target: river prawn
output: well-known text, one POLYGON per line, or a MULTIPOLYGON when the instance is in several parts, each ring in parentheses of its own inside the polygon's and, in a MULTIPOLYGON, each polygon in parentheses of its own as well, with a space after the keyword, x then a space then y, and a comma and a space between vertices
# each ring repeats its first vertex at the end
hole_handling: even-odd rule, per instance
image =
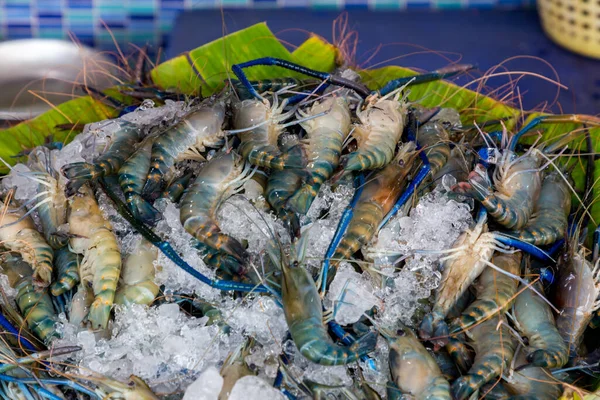
POLYGON ((158 257, 158 249, 143 238, 139 242, 124 260, 120 276, 120 285, 115 295, 114 300, 115 304, 126 305, 137 304, 150 305, 154 300, 158 294, 160 289, 154 282, 155 274, 155 267, 154 263, 158 257))
MULTIPOLYGON (((281 151, 278 145, 279 136, 283 133, 287 125, 281 123, 292 117, 296 111, 295 107, 286 112, 282 112, 288 103, 285 99, 280 104, 278 93, 273 93, 272 106, 267 99, 261 100, 251 99, 233 103, 233 111, 234 115, 233 124, 234 129, 229 133, 238 133, 241 143, 238 150, 242 157, 247 160, 250 164, 275 170, 281 170, 285 168, 295 168, 302 169, 306 162, 304 153, 301 146, 293 146, 284 152, 281 151)), ((300 122, 293 121, 292 125, 300 122)))
POLYGON ((369 101, 363 110, 360 105, 356 113, 360 123, 353 126, 352 138, 357 141, 357 150, 342 157, 341 163, 345 171, 358 171, 378 169, 384 167, 392 161, 406 123, 407 105, 405 101, 400 99, 401 94, 398 90, 380 98, 374 97, 369 101))
POLYGON ((3 256, 1 267, 2 267, 2 272, 8 276, 10 286, 17 291, 15 301, 20 312, 24 318, 30 330, 40 339, 47 344, 54 338, 59 336, 55 326, 58 321, 58 319, 48 292, 47 288, 40 290, 35 287, 32 280, 33 272, 31 265, 24 261, 21 257, 9 253, 3 256))
POLYGON ((186 190, 181 200, 180 213, 180 219, 183 226, 189 233, 201 242, 217 251, 221 251, 233 257, 243 264, 247 255, 243 245, 233 238, 221 232, 216 219, 218 209, 225 200, 237 191, 252 174, 250 166, 239 156, 233 152, 219 154, 203 166, 195 180, 186 190))
POLYGON ((419 333, 422 338, 427 339, 434 337, 437 344, 445 345, 448 329, 443 320, 451 308, 473 282, 483 271, 489 265, 489 261, 496 249, 505 249, 505 246, 498 242, 492 233, 487 232, 487 213, 481 213, 475 227, 462 233, 457 239, 449 251, 450 255, 444 257, 440 260, 443 264, 443 270, 442 281, 436 290, 434 303, 431 313, 426 316, 421 323, 419 333))
MULTIPOLYGON (((511 305, 514 299, 517 288, 518 282, 510 276, 503 274, 488 266, 483 271, 475 284, 476 296, 476 300, 465 309, 459 318, 453 321, 449 329, 451 334, 467 329, 483 320, 487 319, 498 313, 503 314, 511 305)), ((521 270, 521 264, 522 252, 510 254, 498 253, 493 256, 492 263, 513 275, 519 275, 521 270)))
POLYGON ((67 219, 67 200, 63 181, 54 167, 54 155, 47 147, 39 146, 30 151, 27 165, 32 169, 31 174, 24 174, 39 183, 36 195, 32 200, 40 200, 31 208, 29 212, 36 210, 41 222, 44 235, 49 245, 54 249, 58 249, 67 245, 69 238, 65 231, 65 226, 67 219))
POLYGON ((582 341, 584 332, 591 320, 596 310, 600 309, 600 261, 596 260, 593 265, 585 257, 585 248, 577 249, 577 236, 571 240, 565 257, 561 258, 559 264, 559 275, 554 297, 554 303, 561 313, 556 319, 556 325, 560 334, 567 345, 569 352, 569 359, 572 359, 578 355, 579 347, 582 341))
POLYGON ((125 197, 126 203, 134 216, 145 223, 152 224, 158 220, 158 211, 144 199, 142 197, 142 190, 147 178, 151 163, 151 152, 156 138, 147 138, 138 148, 123 164, 118 172, 118 180, 125 197))
MULTIPOLYGON (((552 311, 549 305, 537 294, 525 286, 521 285, 519 289, 520 294, 517 297, 513 305, 513 310, 517 329, 528 339, 527 356, 527 361, 535 366, 545 368, 559 368, 565 365, 568 361, 569 350, 557 328, 556 322, 552 311)), ((544 293, 542 285, 535 281, 532 285, 540 295, 544 293)))
POLYGON ((500 319, 492 318, 472 327, 470 330, 466 331, 466 335, 470 338, 471 344, 475 351, 476 356, 472 366, 466 375, 456 380, 452 385, 452 389, 453 398, 459 400, 466 399, 485 384, 493 379, 502 375, 503 371, 507 371, 512 360, 517 346, 517 341, 511 334, 504 317, 500 317, 500 319))
POLYGON ((23 212, 23 208, 13 208, 10 204, 10 193, 3 201, 5 202, 0 201, 0 207, 3 211, 3 215, 0 219, 0 239, 3 245, 11 251, 19 253, 25 262, 29 263, 33 269, 33 282, 36 287, 46 287, 50 285, 52 275, 54 254, 53 250, 36 228, 30 216, 23 212))
POLYGON ((493 186, 485 167, 479 163, 469 175, 467 182, 460 182, 452 189, 457 193, 473 197, 483 205, 498 223, 509 229, 520 230, 526 225, 530 218, 541 191, 540 155, 531 150, 523 155, 519 156, 510 151, 504 151, 495 169, 493 179, 493 186))
POLYGON ((67 164, 62 167, 61 172, 68 180, 65 191, 67 197, 73 196, 84 183, 103 177, 116 174, 126 160, 135 152, 137 144, 145 137, 147 132, 133 123, 120 119, 111 121, 110 123, 118 124, 118 128, 112 135, 110 143, 106 151, 91 163, 79 162, 67 164))
POLYGON ((226 134, 223 129, 227 109, 226 104, 227 94, 218 97, 205 100, 199 107, 188 114, 178 123, 164 132, 153 141, 150 160, 150 168, 147 172, 147 177, 142 190, 142 196, 147 199, 154 200, 160 196, 165 186, 165 180, 171 172, 176 162, 189 159, 193 160, 204 161, 205 157, 201 154, 206 151, 206 147, 218 147, 224 144, 226 134))
POLYGON ((435 360, 409 328, 402 326, 394 334, 384 329, 380 330, 381 334, 386 338, 389 344, 389 362, 391 374, 394 382, 401 392, 417 400, 433 399, 438 400, 451 399, 450 384, 444 376, 435 360))
POLYGON ((538 246, 551 244, 560 239, 565 235, 568 215, 571 208, 571 196, 570 187, 564 179, 558 172, 554 171, 545 176, 542 185, 540 195, 533 210, 533 214, 521 231, 509 232, 508 234, 518 239, 538 246))
POLYGON ((70 240, 71 249, 75 252, 84 256, 80 269, 80 277, 82 285, 86 290, 92 289, 95 298, 89 309, 88 319, 94 329, 106 329, 109 319, 121 270, 121 255, 118 242, 111 225, 103 216, 92 191, 88 186, 82 186, 76 196, 70 198, 69 213, 69 220, 70 232, 73 236, 70 240))
POLYGON ((331 96, 313 104, 309 111, 298 110, 298 116, 308 120, 300 124, 306 130, 306 136, 299 142, 306 154, 307 164, 305 169, 310 177, 310 182, 304 182, 287 200, 286 205, 288 209, 300 214, 306 214, 323 183, 329 179, 338 165, 343 145, 350 132, 351 117, 348 104, 345 98, 336 96, 331 96), (327 113, 312 120, 307 118, 323 113, 327 113))
POLYGON ((505 375, 503 380, 504 386, 514 397, 509 397, 509 399, 529 400, 554 400, 560 398, 562 391, 562 385, 552 377, 551 372, 547 369, 527 363, 526 357, 524 351, 518 351, 514 364, 517 368, 505 375))
POLYGON ((327 276, 327 284, 331 283, 335 276, 335 272, 340 262, 348 259, 364 245, 370 241, 377 232, 380 224, 393 207, 407 183, 407 177, 413 167, 414 161, 418 155, 413 141, 402 145, 393 161, 382 170, 373 175, 365 185, 356 203, 353 216, 344 235, 331 258, 331 262, 327 276))
POLYGON ((288 256, 282 251, 270 254, 273 262, 281 268, 282 274, 282 301, 285 318, 291 335, 294 342, 301 354, 312 362, 323 365, 344 365, 356 361, 361 357, 375 349, 377 336, 376 332, 369 332, 356 341, 350 347, 344 347, 334 343, 328 333, 323 321, 323 308, 321 299, 314 280, 310 274, 300 263, 296 256, 303 254, 302 247, 306 243, 302 237, 298 243, 299 250, 288 256))

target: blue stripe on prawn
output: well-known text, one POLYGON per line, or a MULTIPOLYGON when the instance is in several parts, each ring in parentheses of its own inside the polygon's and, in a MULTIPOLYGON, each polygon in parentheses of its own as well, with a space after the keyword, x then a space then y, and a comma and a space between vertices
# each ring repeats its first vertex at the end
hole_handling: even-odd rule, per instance
POLYGON ((119 214, 125 219, 147 240, 155 246, 172 261, 179 267, 203 283, 220 290, 227 291, 233 291, 263 293, 269 293, 274 294, 273 290, 261 284, 256 285, 232 281, 217 280, 209 278, 192 267, 182 259, 172 246, 157 235, 153 230, 143 223, 135 219, 127 207, 114 191, 109 188, 104 178, 100 178, 98 181, 103 190, 114 203, 119 214))
POLYGON ((474 68, 474 65, 467 65, 457 64, 434 71, 419 75, 391 80, 379 91, 372 91, 363 85, 330 73, 314 70, 286 60, 270 57, 265 57, 242 63, 233 65, 232 70, 239 80, 255 98, 262 99, 245 74, 243 69, 255 66, 276 66, 280 67, 325 81, 326 84, 330 84, 354 90, 358 94, 363 98, 376 94, 384 96, 404 85, 408 84, 412 85, 447 78, 465 72, 474 68))
POLYGON ((27 339, 21 335, 19 329, 13 326, 9 320, 4 317, 4 315, 0 314, 0 326, 12 335, 16 337, 21 344, 27 349, 31 351, 37 351, 37 347, 33 344, 27 339))
POLYGON ((354 181, 355 193, 351 201, 344 211, 341 217, 332 240, 324 257, 323 265, 321 271, 321 275, 318 280, 321 284, 321 292, 325 294, 327 283, 327 278, 330 267, 330 260, 339 245, 353 216, 353 211, 362 193, 366 180, 364 174, 359 174, 354 181))

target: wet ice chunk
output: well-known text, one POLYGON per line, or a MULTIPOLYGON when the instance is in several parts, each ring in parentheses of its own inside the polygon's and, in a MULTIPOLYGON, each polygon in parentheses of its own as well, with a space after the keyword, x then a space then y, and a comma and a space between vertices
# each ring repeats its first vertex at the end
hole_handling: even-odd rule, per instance
POLYGON ((342 263, 327 293, 327 299, 332 306, 334 313, 336 322, 342 325, 346 325, 354 323, 358 321, 363 313, 379 303, 379 299, 373 295, 374 288, 367 274, 358 274, 348 263, 342 263))
POLYGON ((12 169, 7 177, 2 180, 3 187, 7 189, 16 188, 14 198, 20 202, 24 202, 34 198, 35 194, 36 194, 39 183, 34 180, 30 173, 32 171, 25 164, 16 164, 12 169))
POLYGON ((223 379, 217 369, 213 365, 204 371, 186 390, 182 400, 216 400, 218 397, 223 385, 223 379))
POLYGON ((241 378, 237 381, 232 390, 229 397, 229 400, 263 400, 267 399, 272 400, 285 400, 286 398, 281 392, 274 388, 261 378, 250 375, 241 378))

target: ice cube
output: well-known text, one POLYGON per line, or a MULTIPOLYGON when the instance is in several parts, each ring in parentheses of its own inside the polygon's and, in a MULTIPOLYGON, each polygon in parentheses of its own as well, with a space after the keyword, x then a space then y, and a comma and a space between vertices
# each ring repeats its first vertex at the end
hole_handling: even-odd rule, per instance
POLYGON ((366 274, 358 274, 348 263, 342 263, 327 293, 326 298, 332 306, 336 322, 342 325, 346 325, 354 323, 360 319, 364 312, 370 309, 380 303, 379 299, 373 295, 374 289, 369 276, 366 274))
POLYGON ((281 392, 274 388, 261 378, 251 375, 240 378, 235 384, 229 396, 229 400, 262 400, 266 399, 273 400, 285 400, 286 398, 281 392))
POLYGON ((214 366, 209 366, 186 390, 182 400, 216 400, 220 394, 224 381, 219 372, 214 366))

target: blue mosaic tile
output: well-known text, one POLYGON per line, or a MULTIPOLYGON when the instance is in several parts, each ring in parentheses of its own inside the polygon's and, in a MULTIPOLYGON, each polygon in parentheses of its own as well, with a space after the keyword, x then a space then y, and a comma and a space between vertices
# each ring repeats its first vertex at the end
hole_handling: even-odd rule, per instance
POLYGON ((495 7, 514 8, 534 5, 536 0, 0 0, 0 39, 36 37, 68 38, 72 35, 78 38, 82 43, 104 47, 109 47, 112 41, 106 27, 112 31, 117 41, 150 44, 156 47, 164 46, 178 14, 185 10, 225 7, 246 8, 306 8, 330 10, 346 9, 370 9, 374 10, 440 8, 490 8, 495 7))

